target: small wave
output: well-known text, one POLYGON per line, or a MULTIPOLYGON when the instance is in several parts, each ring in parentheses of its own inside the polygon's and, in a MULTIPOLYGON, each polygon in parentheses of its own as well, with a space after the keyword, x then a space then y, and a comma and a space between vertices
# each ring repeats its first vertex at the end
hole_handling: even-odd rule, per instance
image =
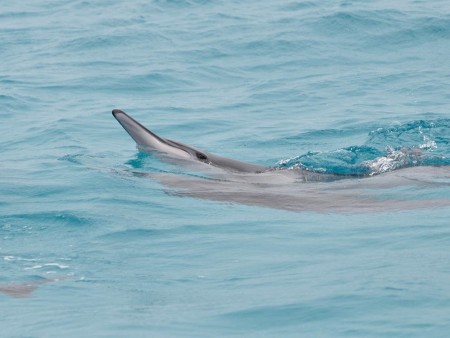
POLYGON ((450 20, 445 18, 426 17, 422 18, 417 18, 414 24, 409 23, 408 25, 403 24, 398 26, 398 27, 376 37, 373 41, 373 47, 381 43, 386 46, 415 46, 435 40, 440 39, 448 39, 450 31, 450 20))
POLYGON ((53 273, 59 270, 64 270, 69 268, 69 266, 57 263, 48 263, 44 264, 39 264, 29 267, 25 267, 24 270, 37 270, 42 271, 48 273, 53 273))
POLYGON ((450 165, 450 120, 446 119, 432 121, 420 120, 385 128, 379 128, 370 132, 368 140, 361 146, 352 146, 326 152, 309 152, 303 155, 279 161, 276 167, 290 169, 299 168, 314 172, 351 175, 374 175, 401 168, 424 165, 450 165))
POLYGON ((409 150, 410 149, 393 150, 392 148, 388 148, 389 153, 387 156, 383 156, 370 161, 366 161, 362 163, 362 166, 366 166, 369 170, 369 175, 373 175, 382 173, 406 167, 420 165, 423 156, 423 152, 419 149, 415 149, 409 150))
MULTIPOLYGON (((91 224, 91 220, 87 218, 83 215, 78 215, 74 213, 65 211, 50 211, 48 212, 34 212, 19 214, 14 214, 7 216, 7 220, 8 219, 31 221, 35 222, 41 225, 41 227, 46 227, 50 224, 55 224, 67 226, 83 226, 91 224)), ((31 228, 22 227, 21 229, 13 228, 9 231, 21 231, 30 230, 31 228)))

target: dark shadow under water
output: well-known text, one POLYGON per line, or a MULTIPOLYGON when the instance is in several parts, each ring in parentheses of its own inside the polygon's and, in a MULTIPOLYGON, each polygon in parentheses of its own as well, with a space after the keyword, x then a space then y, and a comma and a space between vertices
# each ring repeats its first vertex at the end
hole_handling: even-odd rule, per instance
POLYGON ((35 280, 27 282, 17 282, 5 284, 0 284, 0 292, 8 296, 15 298, 26 298, 31 297, 33 292, 41 285, 54 282, 58 282, 64 280, 64 278, 59 278, 47 279, 43 278, 41 279, 35 280))

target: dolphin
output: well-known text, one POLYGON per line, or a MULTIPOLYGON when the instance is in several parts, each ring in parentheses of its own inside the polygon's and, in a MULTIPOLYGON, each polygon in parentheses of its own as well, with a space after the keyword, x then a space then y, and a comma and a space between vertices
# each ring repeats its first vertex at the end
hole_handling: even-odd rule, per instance
POLYGON ((257 165, 219 156, 176 141, 170 140, 157 135, 148 129, 123 111, 118 109, 113 109, 112 114, 133 139, 142 151, 162 156, 166 159, 172 159, 185 160, 204 164, 224 170, 233 176, 233 178, 245 178, 246 181, 251 180, 254 182, 259 181, 259 183, 272 179, 274 174, 277 178, 277 182, 281 179, 285 182, 291 182, 330 181, 343 179, 353 177, 361 177, 361 175, 344 175, 319 173, 298 168, 294 170, 281 170, 280 168, 257 165))
POLYGON ((374 212, 423 208, 446 207, 450 206, 448 195, 439 196, 433 195, 434 191, 428 188, 443 190, 450 186, 450 166, 434 167, 428 166, 399 169, 379 175, 370 176, 364 175, 340 175, 312 172, 299 168, 288 170, 251 164, 215 155, 178 142, 158 136, 121 110, 113 109, 112 114, 136 142, 140 150, 165 157, 165 159, 176 159, 204 165, 203 170, 207 170, 211 175, 203 176, 168 173, 144 173, 130 171, 134 175, 151 177, 170 190, 170 194, 219 201, 228 202, 293 211, 339 212, 374 212), (398 189, 397 194, 391 192, 394 187, 398 189), (417 195, 423 195, 424 199, 417 199, 417 195), (296 184, 313 182, 317 184, 296 184), (344 178, 355 178, 350 180, 344 178))
POLYGON ((262 173, 270 170, 272 168, 243 162, 236 160, 223 157, 206 152, 173 140, 166 139, 155 134, 123 111, 118 109, 113 109, 112 114, 133 139, 142 150, 149 152, 155 152, 167 155, 171 157, 196 161, 235 172, 250 173, 262 173))

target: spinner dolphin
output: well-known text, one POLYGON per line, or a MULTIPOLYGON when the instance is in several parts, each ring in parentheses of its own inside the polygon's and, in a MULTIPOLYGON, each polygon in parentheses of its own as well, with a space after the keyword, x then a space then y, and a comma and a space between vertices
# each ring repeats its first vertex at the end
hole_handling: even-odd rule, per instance
POLYGON ((171 190, 171 194, 186 196, 209 200, 222 201, 294 211, 341 212, 374 212, 450 206, 448 194, 427 196, 431 187, 446 191, 449 185, 450 166, 432 167, 428 166, 404 168, 374 176, 339 175, 310 172, 299 168, 295 170, 284 170, 247 163, 215 155, 178 142, 158 136, 121 110, 115 109, 112 114, 135 141, 140 150, 161 156, 166 159, 192 163, 200 163, 205 171, 212 172, 208 177, 169 173, 151 173, 131 172, 137 175, 149 176, 171 190), (297 184, 314 182, 317 184, 297 184), (397 194, 393 193, 393 189, 397 189, 397 194), (417 199, 417 195, 424 198, 417 199), (350 180, 344 178, 355 178, 350 180))
POLYGON ((161 137, 149 130, 137 121, 124 112, 118 109, 113 109, 112 114, 133 139, 142 150, 149 152, 155 151, 159 153, 182 159, 197 161, 235 172, 256 173, 261 173, 270 170, 270 168, 223 157, 209 153, 181 143, 161 137))

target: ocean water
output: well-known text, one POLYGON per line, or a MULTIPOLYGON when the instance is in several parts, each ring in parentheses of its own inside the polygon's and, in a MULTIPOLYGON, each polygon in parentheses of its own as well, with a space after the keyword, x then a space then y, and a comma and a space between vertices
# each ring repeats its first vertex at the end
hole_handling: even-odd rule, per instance
MULTIPOLYGON (((112 109, 121 108, 159 134, 230 158, 286 169, 299 168, 314 172, 368 175, 367 182, 381 182, 395 171, 450 165, 450 4, 444 0, 364 1, 239 1, 205 0, 101 1, 3 1, 0 11, 0 330, 2 337, 393 337, 446 337, 450 329, 450 207, 423 201, 422 207, 359 212, 357 206, 344 213, 326 209, 291 211, 276 206, 245 203, 232 198, 205 198, 197 194, 180 195, 145 173, 160 171, 181 178, 185 170, 138 151, 134 143, 110 114, 112 109)), ((420 200, 422 193, 440 200, 450 200, 449 176, 422 190, 408 186, 394 189, 396 195, 407 193, 420 200)), ((266 194, 263 185, 257 194, 266 194)))

